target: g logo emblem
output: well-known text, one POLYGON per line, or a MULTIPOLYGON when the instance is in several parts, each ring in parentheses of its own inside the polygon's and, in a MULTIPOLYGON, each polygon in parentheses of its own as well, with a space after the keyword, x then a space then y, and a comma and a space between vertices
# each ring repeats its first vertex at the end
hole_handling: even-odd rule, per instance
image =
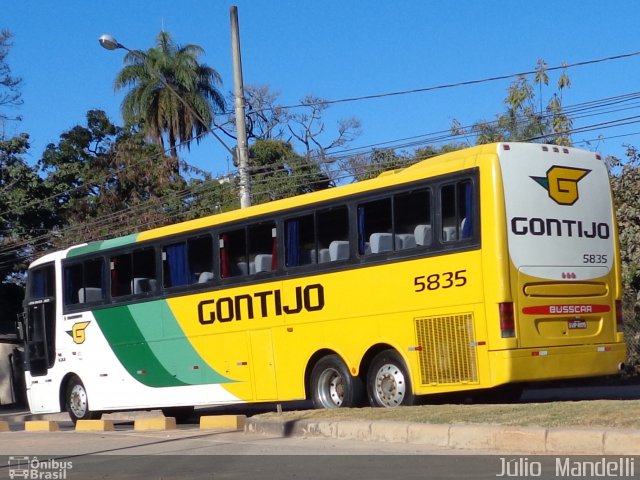
POLYGON ((73 325, 71 331, 67 332, 71 336, 73 340, 76 344, 80 344, 84 343, 85 339, 85 330, 90 323, 91 322, 80 322, 73 325))
POLYGON ((579 199, 578 182, 588 174, 591 170, 582 169, 569 167, 553 166, 546 173, 546 177, 530 177, 548 191, 550 198, 560 205, 572 205, 579 199))

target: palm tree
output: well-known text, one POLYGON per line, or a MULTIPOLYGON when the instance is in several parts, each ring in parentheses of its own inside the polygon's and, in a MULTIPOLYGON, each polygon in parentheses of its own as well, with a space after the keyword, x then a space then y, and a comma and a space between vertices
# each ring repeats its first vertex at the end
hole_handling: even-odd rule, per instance
POLYGON ((140 124, 150 141, 165 146, 168 141, 172 174, 179 175, 178 147, 189 147, 192 140, 199 141, 201 137, 212 125, 215 113, 224 109, 224 98, 216 86, 222 83, 221 78, 216 70, 198 62, 198 57, 205 52, 200 46, 191 44, 181 46, 174 43, 171 36, 168 32, 161 31, 156 40, 156 46, 145 52, 140 50, 131 50, 124 57, 125 66, 119 73, 114 83, 115 91, 131 87, 123 100, 121 110, 125 122, 129 124, 140 124))

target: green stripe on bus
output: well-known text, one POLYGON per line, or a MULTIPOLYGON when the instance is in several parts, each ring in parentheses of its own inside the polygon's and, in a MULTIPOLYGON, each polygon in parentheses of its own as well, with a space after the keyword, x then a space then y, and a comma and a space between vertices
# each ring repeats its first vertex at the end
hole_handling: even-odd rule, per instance
POLYGON ((74 248, 73 248, 68 252, 67 257, 72 257, 95 252, 134 243, 137 241, 138 233, 132 234, 122 237, 101 241, 92 242, 86 245, 74 248))
POLYGON ((133 378, 150 387, 161 387, 226 383, 232 381, 209 367, 193 348, 183 333, 165 301, 161 300, 146 303, 102 309, 93 312, 100 328, 118 359, 133 378))

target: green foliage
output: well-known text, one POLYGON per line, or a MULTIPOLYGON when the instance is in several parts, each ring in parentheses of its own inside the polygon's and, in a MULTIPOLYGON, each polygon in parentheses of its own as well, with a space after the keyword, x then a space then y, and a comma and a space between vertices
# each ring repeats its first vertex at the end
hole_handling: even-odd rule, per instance
POLYGON ((253 203, 257 204, 323 189, 329 188, 332 184, 328 176, 322 172, 320 166, 311 159, 295 153, 290 143, 279 140, 258 140, 249 148, 249 167, 251 175, 251 186, 253 203))
MULTIPOLYGON (((22 84, 22 79, 13 76, 10 67, 6 61, 8 55, 11 47, 11 39, 13 35, 10 31, 4 29, 0 31, 0 106, 5 107, 15 107, 22 104, 22 96, 20 88, 22 84)), ((19 117, 10 118, 7 114, 0 112, 0 121, 7 120, 19 120, 19 117)))
POLYGON ((518 76, 507 89, 507 94, 504 102, 507 107, 506 111, 496 116, 495 120, 477 122, 468 130, 461 127, 458 121, 453 121, 452 132, 456 135, 474 135, 476 144, 483 144, 504 141, 536 141, 566 146, 571 144, 570 133, 572 126, 572 119, 562 111, 562 100, 564 90, 572 85, 564 69, 556 83, 557 89, 547 101, 547 105, 543 108, 543 85, 548 86, 549 80, 546 63, 540 59, 537 63, 532 84, 526 76, 518 76), (538 106, 536 102, 535 86, 538 86, 538 106))
POLYGON ((8 275, 24 268, 28 255, 42 248, 47 248, 47 245, 33 245, 32 241, 44 233, 55 224, 55 216, 48 201, 49 192, 39 176, 35 167, 30 167, 23 157, 29 150, 28 134, 22 134, 16 137, 0 141, 0 246, 3 252, 0 262, 0 279, 4 280, 8 275))
POLYGON ((626 152, 626 159, 622 160, 612 157, 607 158, 611 173, 611 183, 614 200, 616 207, 620 241, 621 257, 623 268, 623 282, 627 288, 632 287, 637 291, 640 286, 640 194, 640 152, 636 147, 628 146, 626 152))
POLYGON ((87 126, 78 125, 61 135, 58 145, 50 144, 44 152, 40 165, 46 174, 45 183, 56 199, 56 206, 60 220, 57 246, 67 246, 80 240, 86 241, 121 235, 168 223, 184 211, 183 197, 179 194, 187 185, 181 178, 169 180, 170 163, 166 161, 159 146, 146 144, 143 133, 133 128, 124 129, 113 124, 102 111, 94 110, 87 113, 87 126))

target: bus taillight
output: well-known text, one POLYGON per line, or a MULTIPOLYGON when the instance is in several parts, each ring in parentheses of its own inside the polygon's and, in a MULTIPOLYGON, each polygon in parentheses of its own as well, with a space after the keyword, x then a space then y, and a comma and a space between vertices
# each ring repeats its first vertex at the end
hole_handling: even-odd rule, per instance
POLYGON ((624 325, 623 314, 622 301, 617 299, 615 303, 617 332, 623 332, 623 323, 624 325))
POLYGON ((514 310, 512 302, 499 303, 499 313, 500 323, 501 337, 506 338, 515 337, 515 329, 514 310))

